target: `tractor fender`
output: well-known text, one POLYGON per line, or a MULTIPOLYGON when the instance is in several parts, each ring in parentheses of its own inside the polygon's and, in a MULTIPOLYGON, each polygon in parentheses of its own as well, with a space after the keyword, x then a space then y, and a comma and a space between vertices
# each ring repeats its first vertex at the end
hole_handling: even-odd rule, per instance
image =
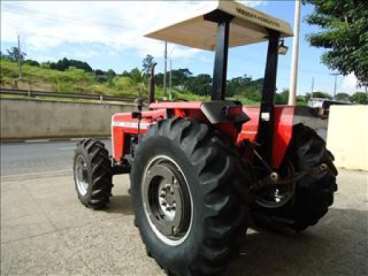
POLYGON ((211 124, 226 123, 232 122, 239 123, 244 123, 250 120, 247 114, 243 112, 241 103, 232 101, 224 101, 220 100, 216 101, 205 102, 201 104, 200 109, 207 119, 211 124))

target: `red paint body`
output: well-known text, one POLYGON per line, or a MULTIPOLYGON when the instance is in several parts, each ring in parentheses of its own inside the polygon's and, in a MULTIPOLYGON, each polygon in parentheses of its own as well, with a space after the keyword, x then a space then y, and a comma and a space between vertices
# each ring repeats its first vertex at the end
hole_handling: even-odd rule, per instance
MULTIPOLYGON (((149 126, 169 116, 182 117, 189 117, 207 123, 209 123, 206 117, 201 110, 201 102, 161 102, 150 104, 150 111, 143 111, 140 126, 140 130, 138 130, 138 119, 132 117, 132 113, 118 113, 113 115, 112 120, 112 137, 113 159, 120 162, 124 157, 124 155, 130 152, 130 138, 137 135, 138 133, 143 134, 148 130, 149 126)), ((275 106, 274 123, 273 152, 272 166, 277 169, 280 166, 285 154, 292 135, 294 107, 290 106, 275 106)), ((215 127, 228 134, 233 139, 234 143, 239 144, 244 140, 255 141, 257 134, 260 108, 255 106, 244 106, 243 111, 250 117, 250 121, 243 124, 240 132, 237 131, 233 123, 224 123, 216 124, 215 127)))

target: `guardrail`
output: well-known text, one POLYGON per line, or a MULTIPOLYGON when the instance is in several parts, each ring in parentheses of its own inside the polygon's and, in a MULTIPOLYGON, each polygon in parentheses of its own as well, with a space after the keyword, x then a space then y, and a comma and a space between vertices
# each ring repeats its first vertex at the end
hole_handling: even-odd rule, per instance
POLYGON ((130 97, 128 96, 124 97, 116 96, 102 95, 91 93, 57 92, 42 91, 32 90, 27 90, 7 88, 0 87, 0 94, 7 95, 14 95, 32 97, 51 97, 60 98, 73 99, 77 99, 96 100, 101 102, 106 101, 122 101, 129 102, 134 101, 135 97, 130 97))

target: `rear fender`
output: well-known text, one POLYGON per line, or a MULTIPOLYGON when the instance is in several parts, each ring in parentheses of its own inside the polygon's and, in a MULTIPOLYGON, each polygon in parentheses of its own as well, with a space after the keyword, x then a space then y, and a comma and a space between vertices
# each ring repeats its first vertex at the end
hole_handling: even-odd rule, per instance
MULTIPOLYGON (((272 158, 272 167, 276 169, 280 167, 285 155, 292 137, 293 119, 294 117, 295 107, 291 106, 274 106, 274 133, 273 137, 272 158)), ((238 136, 237 141, 238 144, 246 140, 252 142, 256 142, 258 130, 259 116, 260 108, 255 106, 244 106, 243 111, 249 116, 250 120, 242 125, 242 129, 238 136)))
POLYGON ((174 116, 181 118, 191 118, 204 123, 212 125, 223 133, 227 134, 235 142, 242 124, 250 119, 243 111, 240 103, 232 101, 212 101, 208 102, 166 102, 152 103, 149 107, 153 109, 166 108, 169 117, 174 116))

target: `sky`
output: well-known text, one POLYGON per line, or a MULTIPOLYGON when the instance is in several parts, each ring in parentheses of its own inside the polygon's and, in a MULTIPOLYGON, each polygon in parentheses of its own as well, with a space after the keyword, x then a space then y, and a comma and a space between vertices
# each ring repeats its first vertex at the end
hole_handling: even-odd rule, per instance
MULTIPOLYGON (((180 16, 205 5, 212 4, 208 1, 87 1, 31 1, 1 1, 1 51, 4 52, 11 47, 16 46, 17 38, 20 34, 22 50, 27 53, 27 58, 41 61, 56 61, 64 57, 86 61, 95 69, 112 69, 118 73, 137 67, 141 69, 143 56, 152 54, 158 63, 157 70, 162 72, 164 67, 163 55, 164 43, 143 37, 144 34, 160 26, 171 24, 177 21, 180 16)), ((314 80, 314 91, 324 91, 332 94, 334 86, 334 77, 329 69, 319 61, 325 50, 310 46, 306 39, 307 34, 319 31, 318 27, 308 25, 305 21, 305 17, 313 11, 313 5, 302 6, 298 87, 298 94, 302 95, 311 91, 313 78, 314 80)), ((232 48, 229 51, 228 78, 246 75, 256 78, 263 78, 267 47, 267 43, 258 43, 251 45, 232 48)), ((193 49, 169 43, 168 53, 171 60, 173 69, 182 68, 187 68, 195 74, 206 73, 212 75, 214 56, 212 52, 193 49)), ((292 26, 294 21, 294 1, 270 1, 262 0, 258 1, 250 0, 240 2, 286 21, 292 26)), ((291 59, 292 38, 287 38, 284 43, 289 47, 288 54, 279 58, 277 81, 278 92, 289 87, 291 59)), ((344 76, 338 76, 337 87, 337 92, 346 92, 351 94, 356 91, 356 79, 354 75, 344 76)))

